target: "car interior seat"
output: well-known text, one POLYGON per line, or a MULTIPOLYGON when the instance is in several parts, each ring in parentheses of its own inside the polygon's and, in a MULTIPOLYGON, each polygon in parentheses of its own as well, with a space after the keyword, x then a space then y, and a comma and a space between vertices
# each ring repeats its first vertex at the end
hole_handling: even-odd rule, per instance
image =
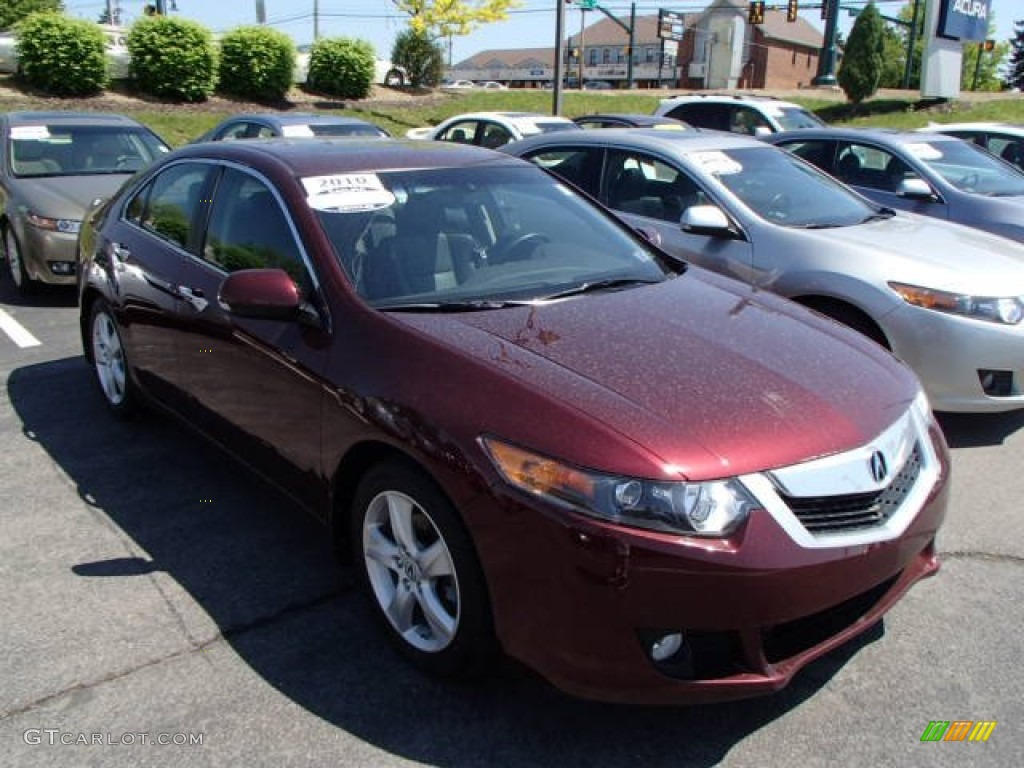
POLYGON ((1020 168, 1024 169, 1024 151, 1021 147, 1021 143, 1010 141, 1003 149, 999 155, 1002 159, 1020 168))
POLYGON ((836 166, 836 175, 841 181, 851 184, 858 184, 860 179, 861 166, 861 162, 858 156, 852 151, 847 151, 839 160, 836 166))

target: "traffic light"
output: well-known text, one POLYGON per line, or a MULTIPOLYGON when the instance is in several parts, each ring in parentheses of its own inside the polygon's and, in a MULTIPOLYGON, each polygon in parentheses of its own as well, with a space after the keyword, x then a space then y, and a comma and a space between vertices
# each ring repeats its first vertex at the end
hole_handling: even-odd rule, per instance
POLYGON ((982 50, 985 52, 990 52, 994 50, 995 46, 995 39, 986 39, 982 45, 982 50))
POLYGON ((787 22, 794 22, 798 19, 799 4, 799 0, 788 0, 787 13, 787 22))
POLYGON ((765 1, 761 0, 755 0, 749 3, 748 18, 749 24, 754 25, 764 24, 765 1))

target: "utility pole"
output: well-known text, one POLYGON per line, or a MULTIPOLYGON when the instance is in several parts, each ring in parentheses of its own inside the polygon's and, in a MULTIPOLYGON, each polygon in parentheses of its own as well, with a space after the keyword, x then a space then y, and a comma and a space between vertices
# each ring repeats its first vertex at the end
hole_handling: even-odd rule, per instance
POLYGON ((584 7, 580 7, 580 31, 578 45, 579 56, 578 67, 579 71, 578 80, 578 88, 583 91, 584 77, 584 70, 585 48, 584 38, 585 30, 585 14, 587 9, 584 7))
POLYGON ((553 90, 552 114, 556 116, 561 115, 562 103, 564 44, 563 35, 564 22, 565 0, 557 0, 556 9, 556 37, 554 55, 553 90))
POLYGON ((834 86, 837 82, 835 75, 836 45, 836 36, 839 8, 839 0, 823 0, 827 4, 823 45, 819 54, 818 68, 817 75, 811 80, 813 86, 834 86))
POLYGON ((313 37, 315 43, 319 38, 319 0, 314 0, 313 7, 313 37))
POLYGON ((912 18, 908 36, 908 44, 906 61, 902 85, 903 89, 909 89, 910 85, 916 40, 918 21, 919 0, 913 0, 913 7, 912 18))
POLYGON ((636 2, 631 2, 630 21, 628 33, 627 77, 627 89, 634 89, 633 68, 636 20, 636 2))

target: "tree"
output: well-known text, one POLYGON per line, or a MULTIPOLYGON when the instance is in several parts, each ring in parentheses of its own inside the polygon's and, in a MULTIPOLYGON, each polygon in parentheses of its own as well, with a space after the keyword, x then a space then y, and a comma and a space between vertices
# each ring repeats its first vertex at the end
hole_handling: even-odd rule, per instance
POLYGON ((1024 20, 1014 22, 1015 34, 1014 38, 1011 42, 1012 51, 1007 71, 1006 84, 1012 88, 1024 89, 1024 20))
POLYGON ((992 51, 984 51, 982 43, 974 42, 964 42, 963 49, 961 75, 961 90, 998 91, 1002 89, 1002 81, 999 74, 1010 48, 1010 44, 1006 42, 996 43, 992 51))
POLYGON ((0 29, 7 29, 31 14, 37 12, 48 11, 59 12, 63 11, 63 2, 59 0, 4 0, 0 5, 0 29))
POLYGON ((843 61, 837 76, 838 81, 851 103, 858 104, 873 95, 877 90, 882 71, 884 46, 883 21, 874 2, 870 2, 857 17, 849 37, 844 53, 843 61))
POLYGON ((444 64, 444 53, 428 33, 410 28, 399 34, 395 40, 391 57, 392 63, 405 69, 410 83, 413 87, 434 86, 440 81, 444 64))
POLYGON ((519 5, 521 0, 391 0, 400 11, 410 14, 410 27, 414 30, 427 33, 435 37, 463 36, 468 34, 479 25, 507 19, 508 10, 519 5))

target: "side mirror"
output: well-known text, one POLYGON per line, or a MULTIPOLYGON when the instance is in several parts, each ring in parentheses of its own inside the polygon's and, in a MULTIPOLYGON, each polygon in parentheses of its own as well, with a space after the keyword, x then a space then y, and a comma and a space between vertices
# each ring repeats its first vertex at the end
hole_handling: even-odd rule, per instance
POLYGON ((759 125, 755 127, 753 135, 758 138, 767 136, 772 135, 773 132, 770 127, 763 125, 759 125))
POLYGON ((289 275, 281 269, 249 269, 230 273, 221 284, 217 301, 231 313, 243 317, 286 321, 298 319, 303 302, 299 288, 289 275))
POLYGON ((913 200, 924 200, 931 201, 935 199, 935 195, 928 183, 920 178, 908 178, 900 181, 897 187, 896 192, 897 196, 913 200))
POLYGON ((731 237, 734 233, 726 214, 718 207, 714 205, 697 205, 688 207, 683 213, 680 220, 681 228, 688 233, 722 237, 731 237))

